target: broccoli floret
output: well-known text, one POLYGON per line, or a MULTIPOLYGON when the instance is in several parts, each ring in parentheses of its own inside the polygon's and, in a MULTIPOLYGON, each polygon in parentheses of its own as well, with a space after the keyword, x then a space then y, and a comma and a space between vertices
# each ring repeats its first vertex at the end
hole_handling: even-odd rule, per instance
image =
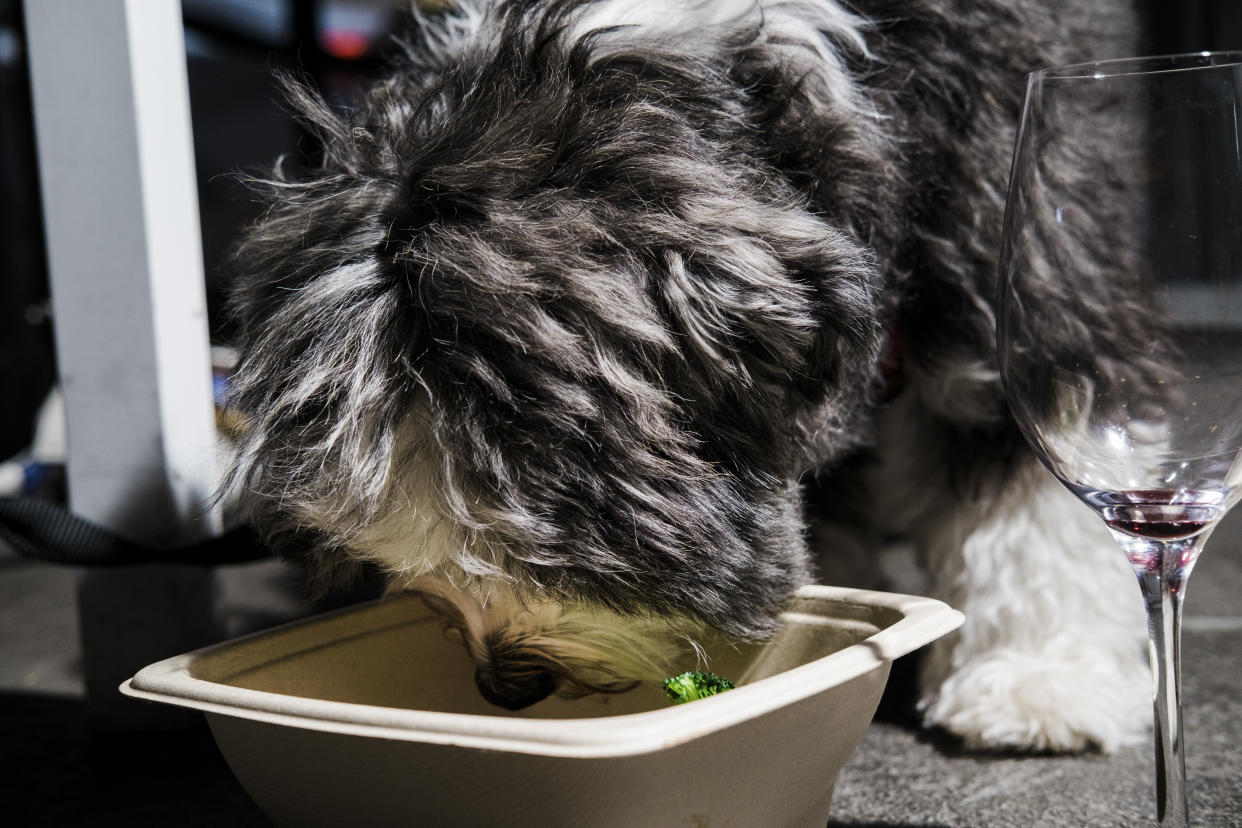
POLYGON ((704 698, 735 688, 730 680, 710 672, 686 672, 666 680, 663 686, 668 697, 675 705, 704 698))

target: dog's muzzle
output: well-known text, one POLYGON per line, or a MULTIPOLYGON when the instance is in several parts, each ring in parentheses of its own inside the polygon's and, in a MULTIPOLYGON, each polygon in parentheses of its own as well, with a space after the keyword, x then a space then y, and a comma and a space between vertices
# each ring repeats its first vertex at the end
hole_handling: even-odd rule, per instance
POLYGON ((490 703, 508 710, 520 710, 544 699, 556 692, 562 681, 537 654, 529 649, 514 645, 512 641, 487 641, 489 657, 476 665, 475 680, 480 694, 490 703))

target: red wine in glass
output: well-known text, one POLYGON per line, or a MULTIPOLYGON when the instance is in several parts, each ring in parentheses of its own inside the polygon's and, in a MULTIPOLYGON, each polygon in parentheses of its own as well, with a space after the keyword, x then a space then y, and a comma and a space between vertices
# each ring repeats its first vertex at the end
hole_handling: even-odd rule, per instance
POLYGON ((1198 547, 1194 544, 1187 544, 1213 525, 1222 515, 1222 495, 1217 492, 1193 490, 1140 489, 1120 492, 1094 493, 1084 498, 1095 507, 1110 528, 1129 538, 1157 542, 1150 544, 1123 541, 1121 545, 1132 566, 1141 571, 1165 566, 1161 552, 1174 551, 1175 557, 1171 562, 1179 568, 1187 567, 1197 557, 1198 547))
POLYGON ((1219 498, 1206 492, 1148 489, 1123 492, 1113 495, 1119 502, 1104 506, 1100 511, 1105 521, 1111 528, 1133 536, 1162 541, 1187 539, 1196 535, 1212 524, 1220 515, 1219 498))

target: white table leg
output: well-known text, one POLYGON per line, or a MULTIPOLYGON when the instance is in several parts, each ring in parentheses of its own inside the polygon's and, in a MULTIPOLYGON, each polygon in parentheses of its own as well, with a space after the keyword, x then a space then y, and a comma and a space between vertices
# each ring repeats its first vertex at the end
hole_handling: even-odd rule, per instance
MULTIPOLYGON (((132 539, 154 545, 176 545, 219 532, 221 515, 209 502, 218 482, 203 269, 180 4, 174 0, 26 0, 25 11, 59 366, 67 410, 69 503, 75 512, 132 539)), ((116 692, 116 685, 143 664, 209 640, 220 632, 214 573, 179 567, 138 567, 115 571, 91 571, 81 576, 79 598, 88 699, 95 710, 125 718, 131 705, 116 692)))

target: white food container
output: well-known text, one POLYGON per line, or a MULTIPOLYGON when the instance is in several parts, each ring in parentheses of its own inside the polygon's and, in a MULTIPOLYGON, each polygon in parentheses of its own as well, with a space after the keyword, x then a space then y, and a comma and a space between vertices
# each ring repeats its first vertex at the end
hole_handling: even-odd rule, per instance
POLYGON ((821 827, 826 823, 835 779, 870 724, 893 660, 957 628, 962 614, 931 598, 809 585, 796 593, 772 642, 719 656, 710 668, 740 682, 736 690, 674 707, 654 688, 574 700, 551 698, 513 714, 488 705, 474 689, 473 664, 418 598, 395 596, 168 659, 145 668, 120 688, 129 696, 203 710, 229 766, 256 802, 281 826, 426 826, 430 828, 738 828, 821 827))

